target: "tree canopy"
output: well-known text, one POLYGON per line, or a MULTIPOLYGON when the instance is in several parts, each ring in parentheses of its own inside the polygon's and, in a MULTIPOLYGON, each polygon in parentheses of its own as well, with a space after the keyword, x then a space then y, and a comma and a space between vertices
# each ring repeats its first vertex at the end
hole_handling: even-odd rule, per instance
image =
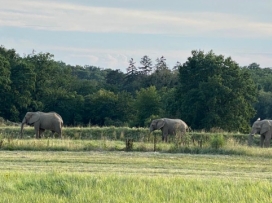
POLYGON ((209 129, 216 127, 231 131, 232 129, 245 130, 248 122, 255 114, 255 111, 253 105, 256 100, 257 92, 256 86, 248 73, 240 68, 237 63, 233 61, 230 57, 226 58, 221 55, 216 55, 211 51, 205 54, 203 51, 192 51, 192 55, 183 65, 179 67, 180 79, 180 83, 177 92, 177 97, 180 96, 179 104, 180 114, 185 120, 191 124, 192 128, 199 129, 209 129))
POLYGON ((204 51, 192 51, 192 55, 183 64, 179 62, 173 67, 169 67, 166 58, 162 56, 153 61, 149 56, 143 54, 138 67, 132 57, 128 64, 127 72, 92 66, 67 65, 63 62, 54 60, 54 56, 50 53, 33 53, 23 56, 18 55, 14 49, 7 49, 1 45, 0 50, 0 117, 16 122, 20 122, 27 111, 55 111, 62 115, 65 125, 69 126, 78 125, 88 125, 147 126, 151 118, 160 117, 179 118, 183 120, 193 129, 203 129, 220 128, 230 131, 247 131, 251 123, 257 118, 271 118, 272 104, 270 99, 272 94, 272 68, 261 68, 256 62, 245 67, 241 67, 229 57, 215 54, 211 51, 204 53, 204 51))

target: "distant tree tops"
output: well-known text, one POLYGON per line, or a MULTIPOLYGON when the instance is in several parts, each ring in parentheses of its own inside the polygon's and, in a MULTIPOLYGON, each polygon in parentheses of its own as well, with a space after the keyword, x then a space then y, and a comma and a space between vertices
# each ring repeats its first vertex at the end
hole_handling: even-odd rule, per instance
POLYGON ((59 61, 55 61, 53 55, 49 53, 32 53, 22 57, 18 55, 14 49, 7 49, 1 45, 0 50, 0 117, 16 122, 20 122, 27 111, 54 111, 62 115, 65 125, 97 125, 102 126, 106 125, 125 126, 148 126, 151 119, 160 117, 181 118, 193 129, 202 129, 221 128, 225 130, 246 132, 254 118, 272 118, 272 68, 261 68, 258 64, 253 63, 246 67, 241 67, 229 57, 217 55, 211 51, 206 52, 194 50, 183 64, 179 62, 171 69, 167 66, 165 57, 156 58, 154 65, 150 58, 146 55, 142 56, 138 68, 132 57, 128 62, 128 66, 126 74, 119 70, 105 69, 93 66, 72 66, 59 61))

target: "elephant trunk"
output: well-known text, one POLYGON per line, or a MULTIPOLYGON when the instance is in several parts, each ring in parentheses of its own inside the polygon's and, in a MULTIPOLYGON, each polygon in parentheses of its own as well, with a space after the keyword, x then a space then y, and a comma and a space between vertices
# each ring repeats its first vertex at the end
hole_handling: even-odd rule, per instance
POLYGON ((253 145, 253 138, 254 134, 250 133, 248 137, 248 145, 251 146, 253 145))
POLYGON ((254 128, 253 127, 248 137, 248 145, 251 146, 252 146, 253 142, 253 138, 256 133, 258 133, 258 130, 254 128))
POLYGON ((21 124, 21 129, 20 136, 22 139, 24 125, 26 123, 26 119, 24 118, 21 124))
POLYGON ((154 131, 155 130, 157 130, 152 126, 150 126, 149 131, 150 129, 150 133, 154 131))

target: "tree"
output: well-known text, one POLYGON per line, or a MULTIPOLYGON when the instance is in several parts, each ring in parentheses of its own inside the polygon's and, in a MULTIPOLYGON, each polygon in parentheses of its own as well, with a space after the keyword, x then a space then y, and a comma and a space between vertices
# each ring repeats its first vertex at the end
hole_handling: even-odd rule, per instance
POLYGON ((139 67, 140 71, 141 70, 140 72, 145 75, 147 75, 152 72, 152 62, 150 58, 146 55, 142 57, 140 63, 142 66, 139 67))
POLYGON ((1 97, 0 104, 0 116, 5 117, 3 118, 8 118, 9 111, 7 110, 10 110, 8 106, 9 106, 10 102, 9 98, 7 96, 9 95, 9 91, 11 90, 10 84, 11 86, 10 73, 11 75, 10 68, 10 64, 8 61, 4 56, 0 55, 0 99, 1 97))
POLYGON ((179 109, 182 120, 183 119, 194 129, 206 129, 208 130, 214 127, 218 127, 228 131, 232 131, 237 130, 246 132, 249 127, 249 120, 255 115, 255 111, 253 105, 256 100, 257 92, 256 86, 248 72, 242 69, 229 57, 225 59, 223 55, 216 55, 211 51, 206 54, 202 51, 198 51, 194 50, 191 57, 179 68, 180 77, 179 79, 180 85, 178 86, 176 98, 179 102, 179 109))
POLYGON ((255 83, 257 84, 259 90, 261 90, 261 89, 267 92, 268 91, 272 91, 272 69, 270 68, 261 68, 258 63, 253 63, 243 69, 247 69, 255 83))
POLYGON ((258 96, 258 101, 254 106, 254 107, 257 112, 256 114, 251 120, 252 123, 258 119, 258 118, 263 119, 272 119, 272 92, 266 92, 262 90, 260 90, 258 96))
POLYGON ((131 126, 132 125, 134 120, 135 120, 136 110, 133 105, 134 101, 134 99, 132 95, 128 92, 124 91, 117 93, 117 101, 116 110, 116 119, 117 121, 121 121, 121 125, 127 125, 131 126))
POLYGON ((141 87, 141 83, 140 80, 138 80, 140 77, 139 73, 135 65, 133 58, 131 58, 131 60, 129 62, 129 67, 127 69, 127 73, 125 74, 124 83, 124 90, 129 91, 127 92, 133 93, 141 87))
POLYGON ((129 61, 129 66, 128 66, 126 75, 128 76, 131 75, 135 75, 139 72, 137 72, 137 67, 135 65, 136 61, 135 63, 132 57, 129 61))
POLYGON ((157 70, 170 69, 167 67, 166 60, 164 57, 164 56, 161 57, 156 59, 157 64, 156 62, 155 67, 155 69, 157 70))
POLYGON ((27 63, 32 64, 34 68, 34 72, 36 73, 35 88, 31 93, 32 93, 32 102, 28 109, 31 111, 41 111, 45 108, 44 107, 43 101, 46 101, 48 99, 47 95, 49 95, 51 90, 56 89, 56 88, 53 84, 55 81, 55 79, 58 75, 55 66, 56 64, 53 59, 53 55, 49 53, 42 53, 36 54, 33 52, 32 54, 28 55, 25 59, 27 63))
POLYGON ((113 120, 117 119, 116 113, 117 103, 118 97, 117 99, 117 95, 113 94, 115 93, 102 89, 97 92, 90 95, 87 95, 85 98, 84 113, 85 111, 85 123, 90 123, 96 125, 103 126, 105 123, 106 118, 113 120))
POLYGON ((33 65, 29 64, 25 61, 21 60, 11 68, 11 75, 10 77, 12 81, 11 87, 12 91, 8 94, 11 99, 11 105, 10 109, 13 109, 11 115, 10 119, 16 121, 21 120, 23 116, 27 110, 27 107, 31 104, 32 100, 31 93, 35 90, 36 76, 33 65))
POLYGON ((143 88, 136 92, 136 97, 134 107, 136 110, 136 118, 135 125, 138 126, 144 126, 146 118, 147 119, 153 115, 160 115, 161 111, 161 108, 160 97, 154 85, 150 87, 145 89, 143 88))
POLYGON ((158 91, 160 96, 161 96, 161 103, 163 111, 163 115, 166 117, 171 118, 179 118, 180 116, 178 110, 178 101, 175 96, 176 94, 176 88, 171 88, 163 87, 158 91))
POLYGON ((153 73, 149 76, 149 86, 152 85, 157 86, 155 87, 159 90, 163 88, 163 87, 172 88, 176 86, 178 81, 178 76, 177 78, 178 72, 174 70, 172 71, 169 69, 165 61, 167 60, 162 56, 161 58, 157 58, 156 61, 157 62, 155 65, 155 72, 153 73))
POLYGON ((116 93, 120 91, 122 88, 124 81, 124 77, 125 77, 124 73, 122 73, 119 69, 117 70, 113 70, 109 69, 108 71, 107 69, 106 82, 107 89, 116 93))

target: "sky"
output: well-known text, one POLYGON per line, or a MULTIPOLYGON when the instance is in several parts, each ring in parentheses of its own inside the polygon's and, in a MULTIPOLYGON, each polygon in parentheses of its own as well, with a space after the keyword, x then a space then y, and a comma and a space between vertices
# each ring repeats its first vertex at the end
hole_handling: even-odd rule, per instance
POLYGON ((206 52, 212 51, 217 55, 223 55, 231 58, 241 66, 247 66, 252 63, 256 63, 263 67, 272 67, 272 0, 157 0, 42 0, 0 0, 0 44, 9 49, 15 49, 20 56, 31 54, 33 50, 37 53, 50 53, 54 55, 54 60, 63 62, 70 65, 93 66, 104 68, 119 69, 124 72, 129 65, 129 61, 132 57, 136 63, 136 67, 140 67, 140 60, 145 55, 152 59, 154 65, 157 58, 164 57, 169 68, 173 68, 177 62, 184 63, 191 55, 191 50, 200 50, 206 52))

